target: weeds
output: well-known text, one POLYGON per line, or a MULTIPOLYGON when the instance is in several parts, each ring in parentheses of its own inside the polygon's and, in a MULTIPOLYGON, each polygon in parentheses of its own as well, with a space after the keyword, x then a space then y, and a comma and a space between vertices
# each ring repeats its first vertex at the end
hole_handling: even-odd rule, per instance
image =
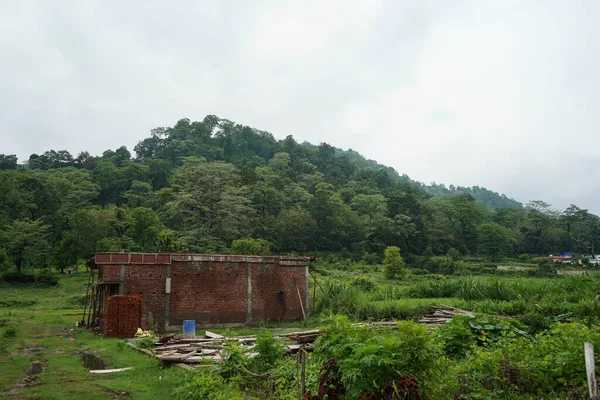
POLYGON ((17 335, 17 331, 16 328, 13 327, 9 327, 5 329, 2 335, 3 338, 12 338, 16 336, 17 335))

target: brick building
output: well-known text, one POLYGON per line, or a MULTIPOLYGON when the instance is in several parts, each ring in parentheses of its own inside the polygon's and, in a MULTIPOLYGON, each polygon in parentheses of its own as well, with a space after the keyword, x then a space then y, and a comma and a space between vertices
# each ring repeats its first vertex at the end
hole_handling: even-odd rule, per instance
POLYGON ((158 253, 97 253, 94 262, 98 272, 96 288, 97 307, 96 316, 101 326, 107 298, 114 294, 136 296, 142 300, 142 325, 146 325, 150 313, 161 329, 167 330, 180 328, 184 320, 196 320, 197 325, 238 324, 266 321, 285 321, 302 319, 303 311, 308 311, 308 275, 309 257, 231 255, 158 253))

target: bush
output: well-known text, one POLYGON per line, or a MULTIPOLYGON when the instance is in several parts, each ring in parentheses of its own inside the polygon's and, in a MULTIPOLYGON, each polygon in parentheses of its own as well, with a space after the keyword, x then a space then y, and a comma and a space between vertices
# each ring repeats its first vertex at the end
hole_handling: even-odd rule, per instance
POLYGON ((0 307, 27 307, 33 305, 34 305, 38 302, 35 300, 0 300, 0 307))
POLYGON ((322 295, 318 298, 317 304, 315 308, 315 313, 327 312, 335 314, 348 314, 355 310, 361 296, 361 291, 357 288, 336 280, 327 280, 322 285, 323 291, 322 295))
POLYGON ((462 359, 475 344, 475 339, 471 330, 465 325, 464 317, 458 316, 453 318, 453 320, 439 328, 435 333, 436 338, 440 340, 444 353, 449 357, 457 359, 462 359))
POLYGON ((151 336, 150 337, 146 337, 139 340, 136 344, 138 348, 147 349, 151 349, 155 348, 156 338, 151 336))
POLYGON ((527 254, 520 254, 518 258, 519 261, 524 263, 528 263, 532 261, 532 259, 531 255, 527 254))
POLYGON ((373 265, 378 264, 382 262, 381 256, 375 253, 365 253, 362 259, 363 262, 368 265, 373 265))
POLYGON ((380 392, 387 382, 391 382, 402 376, 416 378, 421 382, 434 383, 436 377, 440 372, 440 361, 441 349, 425 327, 412 321, 405 321, 398 323, 398 331, 377 331, 372 327, 362 327, 352 326, 346 317, 334 316, 329 326, 323 328, 322 333, 315 344, 315 356, 324 363, 328 360, 335 359, 341 380, 350 398, 355 398, 364 393, 380 392))
POLYGON ((37 283, 46 285, 51 286, 57 286, 58 284, 58 278, 52 275, 52 274, 49 270, 45 270, 40 273, 36 280, 37 283))
POLYGON ((478 348, 462 362, 446 373, 448 378, 444 381, 447 386, 446 390, 453 398, 584 398, 586 377, 583 349, 583 342, 590 341, 596 346, 600 346, 600 332, 588 328, 580 323, 555 324, 551 330, 536 335, 534 339, 527 337, 516 337, 511 340, 500 341, 493 347, 486 349, 478 348))
POLYGON ((529 328, 529 333, 535 334, 547 330, 549 327, 549 321, 547 317, 545 317, 537 312, 528 312, 520 317, 519 320, 525 325, 529 328))
POLYGON ((458 250, 454 248, 450 248, 447 253, 446 256, 450 258, 451 260, 456 261, 460 260, 462 257, 462 253, 458 250))
POLYGON ((544 275, 551 275, 555 274, 556 269, 555 264, 551 261, 547 259, 542 259, 537 262, 538 268, 538 272, 544 275))
POLYGON ((260 255, 270 255, 270 244, 266 240, 262 239, 239 239, 232 242, 231 250, 232 254, 260 255))
POLYGON ((265 331, 257 336, 255 351, 259 354, 250 360, 250 368, 256 373, 266 372, 277 363, 283 360, 285 353, 280 343, 271 332, 265 331))
POLYGON ((425 261, 424 266, 430 273, 442 274, 447 275, 452 275, 457 267, 458 262, 452 258, 448 256, 444 256, 440 257, 431 257, 425 261))
POLYGON ((35 276, 33 275, 22 273, 12 272, 8 272, 10 273, 4 273, 2 276, 4 281, 8 283, 34 283, 35 281, 35 276))
POLYGON ((17 332, 16 328, 12 327, 7 327, 9 328, 6 328, 2 335, 3 338, 11 338, 16 336, 17 332))
POLYGON ((353 279, 350 284, 352 286, 368 292, 372 291, 377 285, 376 281, 370 277, 366 276, 360 276, 353 279))
POLYGON ((191 381, 179 388, 175 392, 175 398, 182 400, 243 400, 244 398, 238 388, 231 384, 228 384, 224 378, 216 374, 205 373, 194 377, 191 381))
POLYGON ((403 259, 400 254, 400 249, 395 246, 390 246, 385 249, 385 255, 383 264, 386 276, 389 279, 397 279, 404 275, 405 271, 405 263, 403 259))
POLYGON ((241 369, 239 368, 247 366, 249 360, 244 354, 242 350, 237 342, 229 342, 225 347, 222 355, 223 361, 220 365, 219 370, 220 375, 225 378, 229 379, 239 374, 241 369))

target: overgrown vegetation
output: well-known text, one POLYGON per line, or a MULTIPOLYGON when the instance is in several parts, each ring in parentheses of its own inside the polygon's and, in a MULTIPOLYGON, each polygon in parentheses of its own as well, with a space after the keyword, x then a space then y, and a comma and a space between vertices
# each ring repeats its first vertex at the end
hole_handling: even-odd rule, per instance
MULTIPOLYGON (((594 300, 600 289, 600 280, 596 275, 540 277, 517 271, 493 275, 471 276, 451 276, 432 274, 412 274, 408 267, 400 279, 387 279, 385 268, 340 258, 318 264, 317 302, 305 324, 322 327, 324 334, 318 339, 314 351, 308 353, 305 362, 305 399, 384 399, 388 398, 453 399, 525 399, 529 398, 580 399, 586 391, 582 349, 582 341, 591 341, 600 346, 594 300), (455 306, 476 312, 476 318, 458 317, 440 329, 430 332, 416 322, 433 304, 455 306), (397 330, 355 325, 355 321, 400 319, 397 330)), ((200 375, 189 375, 184 370, 162 369, 153 361, 135 353, 118 340, 97 337, 73 327, 81 312, 80 298, 84 292, 85 273, 62 276, 57 286, 0 283, 0 362, 9 366, 0 372, 0 392, 11 389, 27 370, 30 357, 27 349, 44 347, 35 359, 43 360, 50 372, 41 375, 41 385, 25 387, 22 394, 32 397, 53 398, 47 393, 59 393, 58 398, 85 398, 89 391, 100 398, 113 391, 139 398, 224 399, 299 399, 302 371, 299 358, 285 356, 273 334, 263 327, 234 331, 218 331, 225 334, 259 333, 254 357, 248 358, 234 342, 223 351, 225 362, 212 367, 203 367, 200 375), (135 366, 136 370, 111 377, 94 377, 93 386, 89 386, 90 379, 76 354, 84 350, 98 350, 111 367, 135 366), (67 390, 63 379, 69 379, 70 385, 67 390)), ((155 339, 148 338, 145 344, 151 348, 155 339)))

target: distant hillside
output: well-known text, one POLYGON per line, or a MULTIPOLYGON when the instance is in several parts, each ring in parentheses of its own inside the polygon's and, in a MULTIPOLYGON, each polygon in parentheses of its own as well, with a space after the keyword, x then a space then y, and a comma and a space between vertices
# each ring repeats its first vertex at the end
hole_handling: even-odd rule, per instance
POLYGON ((479 186, 465 187, 451 185, 447 188, 444 184, 439 184, 433 183, 430 185, 415 181, 406 175, 400 176, 394 168, 380 164, 373 160, 367 159, 359 153, 351 149, 348 150, 336 149, 336 154, 345 156, 353 160, 359 168, 367 170, 380 171, 385 171, 395 182, 404 181, 414 185, 423 189, 428 193, 437 197, 446 198, 461 194, 470 194, 478 202, 485 204, 488 209, 493 210, 500 208, 523 209, 523 204, 503 194, 498 193, 479 186))
POLYGON ((326 252, 373 260, 380 258, 388 246, 398 246, 405 255, 425 256, 453 254, 479 254, 493 260, 521 254, 552 254, 567 250, 590 254, 600 247, 600 218, 574 205, 560 214, 542 201, 530 202, 527 208, 513 199, 481 187, 458 187, 416 182, 392 168, 367 159, 354 150, 341 150, 329 144, 298 143, 292 136, 279 139, 267 132, 209 114, 202 121, 180 120, 172 127, 158 127, 134 147, 135 156, 124 146, 95 155, 83 151, 75 157, 67 151, 52 149, 40 154, 32 154, 24 164, 13 155, 0 155, 0 269, 54 266, 60 268, 89 257, 96 251, 192 251, 213 253, 239 251, 260 253, 303 254, 326 252))

